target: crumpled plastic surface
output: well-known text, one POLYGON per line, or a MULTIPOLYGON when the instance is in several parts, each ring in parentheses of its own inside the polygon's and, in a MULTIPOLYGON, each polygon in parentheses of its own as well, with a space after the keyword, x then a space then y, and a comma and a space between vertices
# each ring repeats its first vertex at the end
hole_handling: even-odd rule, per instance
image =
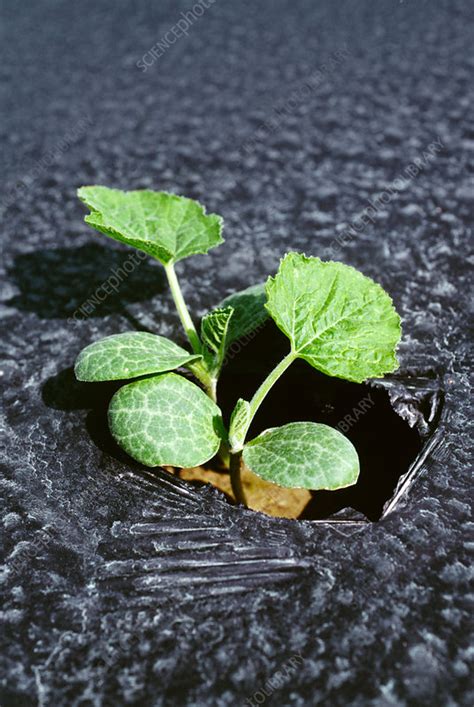
POLYGON ((2 93, 8 103, 1 140, 4 163, 2 298, 2 369, 4 382, 1 602, 2 705, 235 705, 264 698, 274 705, 470 705, 468 639, 468 544, 470 469, 468 462, 468 240, 472 223, 472 178, 467 165, 473 151, 470 4, 459 0, 447 4, 292 2, 214 4, 144 72, 136 64, 189 9, 184 3, 78 4, 24 3, 3 9, 5 34, 2 93), (138 469, 110 443, 97 410, 112 390, 91 391, 74 382, 70 368, 80 348, 99 337, 145 325, 166 336, 178 334, 177 321, 159 267, 139 261, 125 278, 120 272, 131 253, 99 238, 84 225, 74 188, 86 183, 165 189, 197 198, 226 219, 225 244, 208 259, 196 257, 179 268, 186 297, 196 317, 233 290, 258 281, 276 270, 279 257, 289 248, 350 263, 376 279, 391 293, 405 325, 400 368, 412 387, 390 387, 393 403, 409 424, 424 428, 431 404, 418 404, 417 381, 433 380, 446 397, 436 439, 395 508, 378 523, 334 524, 277 520, 229 506, 212 488, 196 489, 163 473, 138 469), (380 201, 373 220, 349 238, 346 233, 353 219, 402 174, 402 187, 380 201), (98 288, 114 275, 122 281, 101 303, 98 288), (437 139, 443 147, 430 160, 422 155, 437 139), (417 159, 421 169, 409 180, 405 170, 417 159))

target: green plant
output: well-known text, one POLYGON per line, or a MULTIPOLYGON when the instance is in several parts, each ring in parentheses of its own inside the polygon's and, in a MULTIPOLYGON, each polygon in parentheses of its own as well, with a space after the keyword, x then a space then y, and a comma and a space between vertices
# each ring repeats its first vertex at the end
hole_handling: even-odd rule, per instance
POLYGON ((219 452, 229 463, 232 485, 237 500, 246 503, 240 479, 242 460, 256 474, 283 487, 333 490, 355 484, 359 473, 358 454, 349 440, 334 428, 313 422, 297 422, 267 430, 248 442, 247 435, 252 421, 269 390, 295 359, 300 358, 327 375, 358 382, 396 370, 398 365, 395 352, 401 334, 400 319, 388 294, 377 284, 350 266, 292 252, 283 257, 275 277, 227 298, 203 317, 198 333, 183 298, 174 267, 175 263, 189 256, 205 252, 223 242, 221 217, 206 213, 202 205, 192 200, 163 192, 143 191, 124 192, 100 186, 81 187, 77 194, 90 210, 85 222, 104 234, 146 252, 163 264, 176 307, 192 351, 188 351, 162 336, 143 332, 131 332, 107 337, 86 347, 75 362, 76 377, 83 381, 139 379, 122 387, 114 395, 109 406, 109 425, 113 436, 132 458, 148 466, 194 467, 208 461, 219 452), (289 339, 290 351, 260 385, 251 400, 237 400, 227 431, 217 402, 217 382, 230 344, 259 327, 269 315, 289 339), (171 371, 184 366, 196 377, 202 387, 171 371))

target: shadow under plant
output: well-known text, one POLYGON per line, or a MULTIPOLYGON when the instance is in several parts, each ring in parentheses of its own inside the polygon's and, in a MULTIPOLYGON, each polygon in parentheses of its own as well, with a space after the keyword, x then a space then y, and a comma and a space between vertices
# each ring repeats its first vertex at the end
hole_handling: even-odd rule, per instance
POLYGON ((164 291, 164 278, 161 268, 140 254, 92 243, 74 248, 63 248, 39 250, 17 256, 7 273, 20 292, 12 298, 8 304, 21 310, 34 313, 44 319, 60 318, 78 321, 91 317, 101 317, 113 313, 119 313, 131 319, 125 309, 125 305, 147 300, 164 291))

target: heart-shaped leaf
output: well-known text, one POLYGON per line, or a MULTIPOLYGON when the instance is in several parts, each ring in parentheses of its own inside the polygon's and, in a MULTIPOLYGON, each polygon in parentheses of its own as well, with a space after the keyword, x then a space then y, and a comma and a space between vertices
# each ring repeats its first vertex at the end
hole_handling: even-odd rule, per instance
POLYGON ((326 425, 312 422, 297 422, 267 430, 244 446, 243 459, 248 468, 260 477, 284 487, 297 488, 334 490, 355 484, 359 474, 359 461, 357 453, 351 442, 337 430, 326 425))
POLYGON ((328 375, 358 382, 393 371, 399 366, 395 352, 401 335, 400 318, 394 308, 391 299, 381 286, 351 267, 337 262, 323 262, 318 258, 290 252, 282 261, 275 277, 268 279, 266 287, 268 298, 267 309, 279 328, 289 337, 294 354, 328 375))
POLYGON ((204 207, 196 201, 164 192, 157 192, 149 190, 123 191, 102 186, 88 186, 78 189, 78 196, 92 211, 84 218, 88 224, 108 236, 132 246, 147 253, 158 260, 164 265, 176 262, 191 255, 207 253, 209 249, 223 242, 221 235, 223 221, 220 216, 213 214, 206 215, 204 207))
POLYGON ((155 373, 159 373, 172 370, 201 358, 201 356, 190 353, 165 337, 144 332, 130 332, 116 335, 112 335, 89 345, 79 355, 75 364, 75 373, 78 380, 83 381, 103 381, 129 379, 155 373))
POLYGON ((141 380, 127 385, 118 390, 111 400, 108 417, 110 429, 118 444, 135 460, 147 466, 170 465, 180 467, 194 467, 206 462, 216 454, 225 435, 220 411, 216 404, 195 384, 180 376, 173 373, 141 380))

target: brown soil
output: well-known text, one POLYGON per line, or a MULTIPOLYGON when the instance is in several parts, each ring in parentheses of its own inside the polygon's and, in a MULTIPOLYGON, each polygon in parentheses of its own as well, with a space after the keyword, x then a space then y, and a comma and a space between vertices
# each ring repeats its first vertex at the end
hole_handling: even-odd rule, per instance
MULTIPOLYGON (((308 503, 311 499, 311 492, 304 489, 284 489, 260 478, 244 467, 241 473, 242 481, 249 507, 253 510, 260 511, 271 516, 295 519, 299 517, 308 503)), ((212 484, 222 491, 230 499, 235 502, 231 487, 229 472, 200 466, 192 468, 182 469, 167 468, 182 479, 192 482, 202 482, 212 484)))

